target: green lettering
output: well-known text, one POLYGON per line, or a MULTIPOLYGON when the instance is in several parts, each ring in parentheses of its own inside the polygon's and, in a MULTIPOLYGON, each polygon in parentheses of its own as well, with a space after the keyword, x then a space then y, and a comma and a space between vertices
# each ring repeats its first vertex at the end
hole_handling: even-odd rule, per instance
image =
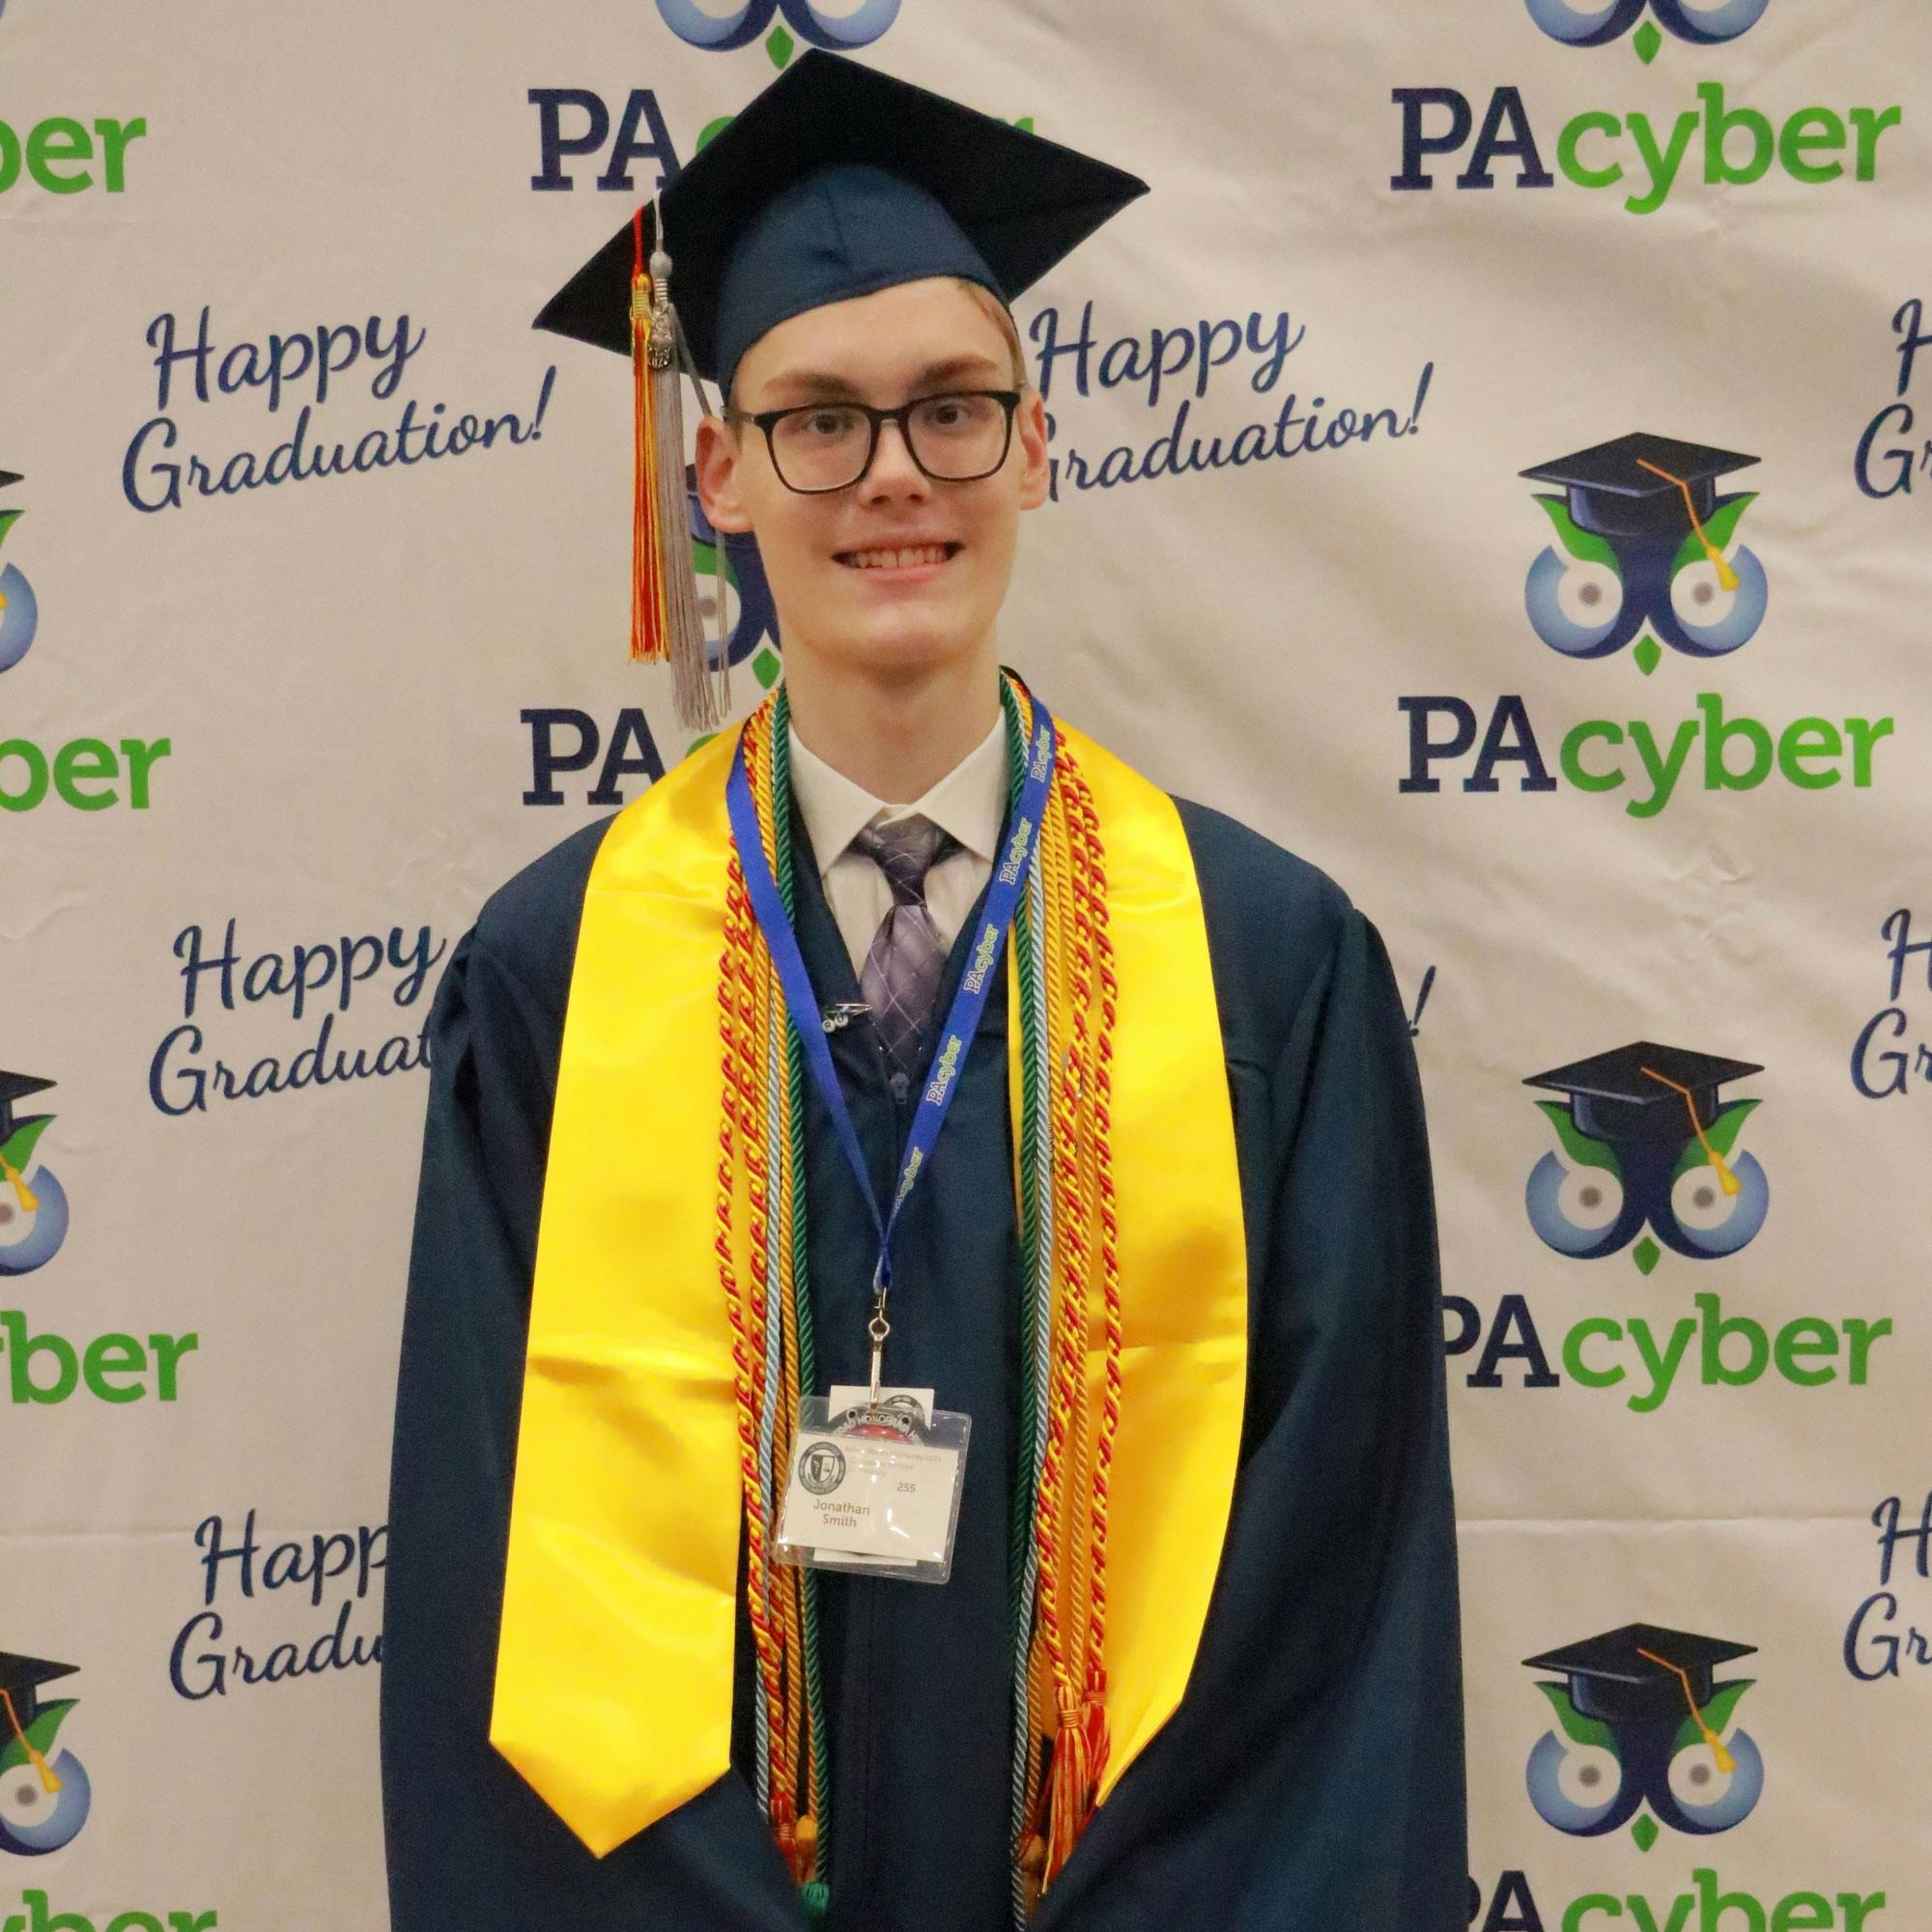
POLYGON ((124 1404, 141 1399, 147 1391, 140 1385, 125 1386, 110 1382, 107 1377, 139 1374, 147 1367, 146 1355, 135 1338, 128 1334, 110 1333, 97 1338, 86 1346, 83 1361, 83 1375, 90 1391, 99 1399, 113 1404, 124 1404))
POLYGON ((1868 1378, 1869 1350, 1874 1343, 1892 1333, 1894 1321, 1889 1318, 1869 1321, 1848 1317, 1842 1323, 1849 1345, 1848 1383, 1857 1386, 1866 1385, 1868 1378))
MULTIPOLYGON (((1878 741, 1892 734, 1895 721, 1888 717, 1876 721, 1849 718, 1845 721, 1845 727, 1851 738, 1853 754, 1853 781, 1855 787, 1865 788, 1871 784, 1871 751, 1878 741)), ((0 757, 5 755, 7 747, 0 744, 0 757)), ((0 794, 0 804, 6 803, 4 794, 0 794)))
POLYGON ((1560 131, 1557 150, 1559 166, 1566 177, 1580 185, 1591 188, 1607 187, 1622 178, 1625 171, 1620 162, 1612 160, 1605 167, 1591 168, 1581 162, 1577 155, 1578 144, 1585 133, 1598 129, 1612 139, 1622 132, 1622 124, 1616 116, 1594 109, 1575 117, 1560 131))
POLYGON ((29 134, 26 147, 27 167, 36 182, 47 191, 58 194, 78 192, 92 186, 92 176, 84 171, 74 174, 56 173, 56 163, 81 162, 93 158, 93 145, 85 126, 68 117, 53 117, 37 125, 29 134))
POLYGON ((1677 1895, 1673 1903, 1669 1918, 1661 1928, 1653 1915, 1648 1901, 1639 1895, 1630 1895, 1628 1901, 1632 1915, 1639 1932, 1682 1932, 1694 1900, 1690 1893, 1677 1895))
POLYGON ((1647 171, 1651 188, 1644 196, 1626 198, 1625 207, 1629 212, 1648 213, 1664 205, 1696 127, 1696 114, 1688 110, 1677 118, 1668 148, 1661 153, 1647 116, 1634 112, 1628 117, 1628 126, 1647 171))
POLYGON ((1705 789, 1747 790, 1757 787, 1772 771, 1774 755, 1771 734, 1759 721, 1743 717, 1728 721, 1724 718, 1721 695, 1714 693, 1699 694, 1697 702, 1705 723, 1705 789), (1727 766, 1725 752, 1729 740, 1742 735, 1750 749, 1750 763, 1744 773, 1732 773, 1727 766))
POLYGON ((1565 1336, 1562 1352, 1565 1369, 1573 1380, 1587 1387, 1609 1387, 1626 1378, 1627 1370, 1618 1363, 1605 1369, 1592 1369, 1582 1359, 1583 1343, 1592 1336, 1601 1335, 1612 1341, 1620 1339, 1623 1332, 1621 1323, 1605 1318, 1590 1318, 1574 1325, 1565 1336))
POLYGON ((148 780, 151 766, 171 753, 171 739, 163 737, 150 743, 127 737, 120 741, 120 748, 128 764, 129 805, 134 810, 146 810, 149 805, 148 780))
POLYGON ((1651 1378, 1650 1391, 1630 1398, 1628 1406, 1635 1412, 1649 1413, 1660 1407, 1666 1398, 1684 1359, 1697 1324, 1692 1318, 1685 1317, 1673 1325, 1665 1350, 1660 1355, 1648 1321, 1641 1318, 1633 1319, 1628 1325, 1628 1331, 1651 1378))
POLYGON ((1717 1932, 1721 1915, 1743 1913, 1743 1926, 1725 1928, 1725 1932, 1765 1932, 1765 1916, 1762 1906, 1753 1896, 1740 1892, 1721 1895, 1717 1893, 1718 1876, 1712 1868, 1696 1868, 1691 1874, 1699 1893, 1701 1926, 1708 1932, 1717 1932))
POLYGON ((163 1932, 159 1918, 143 1911, 129 1911, 119 1915, 106 1925, 105 1932, 163 1932))
POLYGON ((169 1915, 170 1932, 213 1932, 218 1918, 214 1912, 199 1913, 190 1913, 186 1911, 176 1911, 169 1915))
POLYGON ((1833 1924, 1830 1903, 1823 1895, 1807 1892, 1794 1892, 1778 1902, 1773 1913, 1771 1932, 1824 1932, 1833 1924), (1806 1916, 1799 1917, 1801 1911, 1806 1916))
POLYGON ((1604 1893, 1593 1893, 1580 1896, 1566 1909, 1560 1932, 1582 1932, 1582 1920, 1587 1915, 1598 1914, 1613 1918, 1622 1917, 1622 1908, 1615 1897, 1604 1893))
MULTIPOLYGON (((1877 143, 1883 132, 1899 124, 1902 118, 1902 107, 1893 106, 1883 110, 1856 107, 1850 110, 1850 117, 1858 136, 1856 179, 1863 183, 1875 179, 1877 143)), ((0 185, 4 185, 4 171, 0 169, 0 185)))
POLYGON ((0 739, 0 772, 9 758, 18 759, 25 767, 27 775, 25 789, 11 792, 0 778, 0 809, 15 811, 30 810, 39 806, 44 798, 48 781, 48 763, 37 745, 23 738, 0 739))
POLYGON ((60 1405, 71 1396, 78 1380, 78 1365, 72 1348, 58 1335, 29 1336, 24 1314, 17 1311, 0 1311, 0 1331, 5 1331, 0 1346, 9 1353, 12 1400, 16 1404, 60 1405), (42 1388, 33 1378, 33 1357, 41 1352, 52 1355, 56 1378, 51 1387, 42 1388))
POLYGON ((12 188, 17 180, 22 158, 20 144, 14 130, 4 120, 0 120, 0 193, 12 188))
POLYGON ((1842 739, 1836 728, 1823 718, 1807 717, 1793 722, 1780 735, 1777 753, 1779 769, 1790 782, 1808 789, 1826 789, 1839 781, 1842 775, 1835 767, 1815 771, 1805 770, 1804 760, 1824 758, 1836 759, 1842 751, 1842 739))
POLYGON ((1719 1295, 1708 1292, 1692 1297, 1703 1319, 1703 1380, 1706 1385, 1745 1386, 1754 1382, 1763 1374, 1769 1360, 1770 1347, 1765 1327, 1749 1317, 1723 1318, 1719 1295), (1747 1351, 1746 1366, 1736 1370, 1729 1368, 1723 1360, 1723 1343, 1732 1334, 1743 1337, 1747 1351))
POLYGON ((1842 162, 1833 161, 1820 165, 1804 158, 1811 152, 1837 152, 1845 145, 1845 122, 1835 113, 1821 106, 1797 111, 1784 125, 1779 140, 1779 158, 1787 173, 1803 183, 1819 184, 1833 180, 1843 174, 1842 162))
POLYGON ((1799 1357, 1820 1356, 1830 1358, 1837 1354, 1837 1334, 1830 1323, 1815 1318, 1802 1318, 1788 1323, 1778 1331, 1775 1345, 1775 1360, 1779 1374, 1787 1380, 1803 1386, 1818 1386, 1835 1379, 1836 1368, 1810 1369, 1799 1366, 1799 1357))
POLYGON ((1678 726, 1667 756, 1660 760, 1655 741, 1646 722, 1633 720, 1629 726, 1630 741, 1635 745, 1653 788, 1647 798, 1628 802, 1625 809, 1630 815, 1647 819, 1664 809, 1687 759, 1698 728, 1696 720, 1686 720, 1678 726))
POLYGON ((1564 738, 1559 749, 1559 764, 1566 778, 1574 786, 1587 791, 1600 792, 1614 789, 1626 781, 1621 769, 1594 773, 1583 766, 1580 755, 1583 745, 1590 740, 1600 738, 1611 745, 1622 744, 1624 737, 1623 728, 1607 720, 1590 720, 1577 724, 1564 738))
POLYGON ((157 1377, 156 1394, 159 1402, 170 1403, 177 1399, 177 1368, 181 1358, 198 1348, 198 1332, 177 1337, 154 1332, 148 1338, 149 1346, 154 1352, 157 1377))
POLYGON ((99 739, 78 738, 60 748, 53 760, 53 782, 64 802, 81 810, 98 810, 117 804, 117 794, 111 790, 84 792, 79 788, 83 781, 111 780, 119 774, 112 747, 99 739))
POLYGON ((1770 167, 1774 152, 1774 138, 1771 124, 1762 113, 1747 107, 1726 112, 1724 91, 1720 82, 1700 82, 1696 91, 1705 107, 1705 178, 1707 183, 1751 184, 1760 179, 1770 167), (1725 145, 1733 129, 1744 128, 1751 142, 1751 157, 1740 167, 1728 161, 1725 145))
POLYGON ((148 132, 146 119, 139 117, 125 124, 111 119, 98 119, 94 125, 101 143, 105 192, 119 193, 125 190, 125 156, 127 146, 148 132))

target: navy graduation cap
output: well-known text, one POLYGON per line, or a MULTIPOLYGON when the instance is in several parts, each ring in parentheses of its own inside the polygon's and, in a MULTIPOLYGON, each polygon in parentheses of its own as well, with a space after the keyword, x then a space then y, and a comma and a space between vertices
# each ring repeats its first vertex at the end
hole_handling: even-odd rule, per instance
POLYGON ((567 282, 537 315, 535 326, 632 356, 634 392, 633 553, 630 642, 633 661, 669 663, 679 719, 694 729, 716 728, 729 713, 729 648, 721 610, 716 645, 707 641, 692 568, 692 527, 679 378, 689 373, 708 413, 705 379, 719 383, 726 400, 741 355, 774 326, 815 307, 930 277, 960 276, 1008 303, 1147 186, 1139 178, 943 97, 820 49, 811 49, 756 97, 567 282))
POLYGON ((1642 1623, 1634 1624, 1526 1659, 1525 1667, 1557 1671, 1566 1677, 1572 1704, 1580 1715, 1615 1724, 1634 1721, 1680 1722, 1687 1712, 1697 1719, 1714 1697, 1716 1668, 1755 1652, 1756 1647, 1642 1623))
POLYGON ((8 1719, 3 1735, 13 1736, 24 1733, 40 1713, 40 1690, 48 1683, 76 1673, 79 1667, 32 1657, 0 1652, 0 1701, 8 1719))
POLYGON ((1763 1070, 1761 1065, 1640 1040, 1526 1078, 1524 1084, 1564 1094, 1579 1132, 1615 1143, 1667 1140, 1676 1145, 1708 1127, 1717 1116, 1721 1086, 1763 1070))
MULTIPOLYGON (((16 1117, 14 1110, 14 1103, 52 1087, 56 1083, 47 1079, 0 1070, 0 1148, 20 1128, 45 1117, 38 1116, 16 1117)), ((0 1661, 4 1661, 4 1654, 0 1654, 0 1661)))
MULTIPOLYGON (((685 166, 643 217, 641 247, 646 255, 662 241, 674 265, 673 296, 696 371, 726 387, 742 353, 772 326, 812 307, 929 276, 962 275, 1009 301, 1148 186, 1132 174, 841 56, 813 48, 787 69, 685 166)), ((630 305, 637 242, 629 221, 545 305, 534 325, 625 355, 633 349, 630 305)))
POLYGON ((1567 490, 1569 514, 1580 528, 1604 536, 1655 536, 1680 543, 1688 532, 1702 535, 1702 525, 1717 509, 1717 478, 1759 462, 1759 457, 1639 432, 1630 434, 1520 472, 1525 478, 1561 485, 1567 490))
POLYGON ((21 473, 7 471, 0 469, 0 490, 9 487, 23 480, 21 473))

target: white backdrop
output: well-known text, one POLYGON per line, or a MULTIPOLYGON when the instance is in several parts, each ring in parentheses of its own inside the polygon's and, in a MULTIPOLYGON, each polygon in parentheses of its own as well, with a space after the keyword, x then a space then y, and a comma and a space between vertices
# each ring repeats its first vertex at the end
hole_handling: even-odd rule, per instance
POLYGON ((758 0, 732 47, 696 45, 723 0, 270 8, 14 0, 0 4, 0 1067, 57 1083, 15 1110, 53 1115, 0 1193, 0 1649, 67 1662, 68 1843, 6 1847, 10 1732, 0 1732, 0 1924, 25 1932, 371 1928, 384 1923, 375 1714, 389 1413, 424 1088, 418 1040, 442 958, 495 883, 586 819, 607 754, 624 797, 681 750, 664 679, 624 663, 628 375, 617 359, 528 330, 528 318, 669 166, 813 37, 1138 170, 1155 189, 1017 306, 1055 426, 1059 497, 1029 520, 1002 646, 1051 702, 1168 786, 1232 811, 1332 871, 1384 930, 1412 1005, 1437 1163, 1464 1579, 1475 1925, 1492 1932, 1932 1925, 1926 1774, 1928 1575, 1924 1162, 1932 1097, 1928 759, 1932 336, 1932 17, 1917 0, 1689 0, 1122 8, 1086 0, 758 0), (1729 1254, 1682 1253, 1644 1235, 1588 1261, 1540 1237, 1524 1191, 1540 1160, 1577 1167, 1525 1077, 1641 1038, 1760 1064, 1732 1158, 1769 1184, 1762 1230, 1729 1254), (1756 1646, 1727 1672, 1764 1784, 1700 1832, 1658 1797, 1595 1836, 1553 1825, 1527 1766, 1553 1715, 1521 1659, 1637 1620, 1756 1646), (1564 543, 1521 470, 1637 430, 1757 456, 1720 488, 1754 496, 1723 539, 1740 591, 1694 559, 1662 604, 1725 637, 1698 657, 1662 606, 1617 650, 1578 659, 1545 641, 1637 589, 1564 543))

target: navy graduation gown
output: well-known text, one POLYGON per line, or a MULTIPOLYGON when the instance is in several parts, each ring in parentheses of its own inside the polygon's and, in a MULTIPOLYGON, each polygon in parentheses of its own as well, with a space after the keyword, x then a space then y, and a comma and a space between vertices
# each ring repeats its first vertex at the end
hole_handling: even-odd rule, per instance
MULTIPOLYGON (((1251 1352, 1240 1463, 1228 1537, 1196 1665, 1181 1705, 1101 1807, 1034 1920, 1040 1932, 1140 1932, 1209 1921, 1228 1932, 1462 1932, 1467 1910, 1457 1582, 1433 1212, 1421 1101, 1406 1022, 1378 935, 1324 875, 1223 815, 1180 804, 1203 895, 1233 1106, 1249 1255, 1251 1352)), ((431 1088, 397 1401, 382 1700, 384 1791, 394 1932, 796 1932, 804 1918, 750 1787, 752 1652, 740 1604, 732 1771, 689 1804, 599 1861, 487 1744, 530 1287, 562 1025, 582 893, 606 820, 568 838, 496 893, 450 959, 433 1009, 431 1088)), ((1010 1924, 1009 1540, 1019 1366, 1019 1276, 1007 1092, 1006 981, 1000 975, 931 1173, 907 1208, 897 1244, 888 1376, 974 1417, 952 1580, 941 1588, 825 1573, 820 1595, 834 1792, 830 1932, 1001 1932, 1010 1924)), ((810 1081, 806 1085, 810 1281, 822 1379, 865 1378, 870 1226, 810 1081)), ((830 1036, 845 1094, 885 1199, 910 1110, 890 1092, 878 1041, 863 1020, 830 1036)), ((797 903, 800 943, 824 1004, 859 993, 800 830, 797 903)), ((941 1009, 964 967, 963 939, 948 962, 941 1009)))

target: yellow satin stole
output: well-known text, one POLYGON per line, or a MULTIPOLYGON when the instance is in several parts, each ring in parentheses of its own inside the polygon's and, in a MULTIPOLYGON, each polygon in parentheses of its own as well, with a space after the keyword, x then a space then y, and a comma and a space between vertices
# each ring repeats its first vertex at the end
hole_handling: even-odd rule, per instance
MULTIPOLYGON (((738 734, 729 731, 688 758, 621 813, 604 838, 588 880, 566 1015, 541 1216, 490 1739, 595 1855, 603 1856, 710 1785, 728 1769, 740 1501, 730 1335, 714 1246, 721 1081, 717 1004, 728 834, 724 786, 738 734)), ((1191 1671, 1222 1549, 1237 1460, 1246 1377, 1247 1278, 1235 1137, 1201 898, 1185 836, 1173 801, 1092 741, 1060 724, 1092 786, 1103 842, 1118 979, 1113 1147, 1125 1342, 1123 1398, 1112 1476, 1107 1707, 1113 1747, 1102 1800, 1178 1705, 1191 1671)), ((1104 1365, 1096 1316, 1087 1360, 1094 1416, 1104 1365)))

